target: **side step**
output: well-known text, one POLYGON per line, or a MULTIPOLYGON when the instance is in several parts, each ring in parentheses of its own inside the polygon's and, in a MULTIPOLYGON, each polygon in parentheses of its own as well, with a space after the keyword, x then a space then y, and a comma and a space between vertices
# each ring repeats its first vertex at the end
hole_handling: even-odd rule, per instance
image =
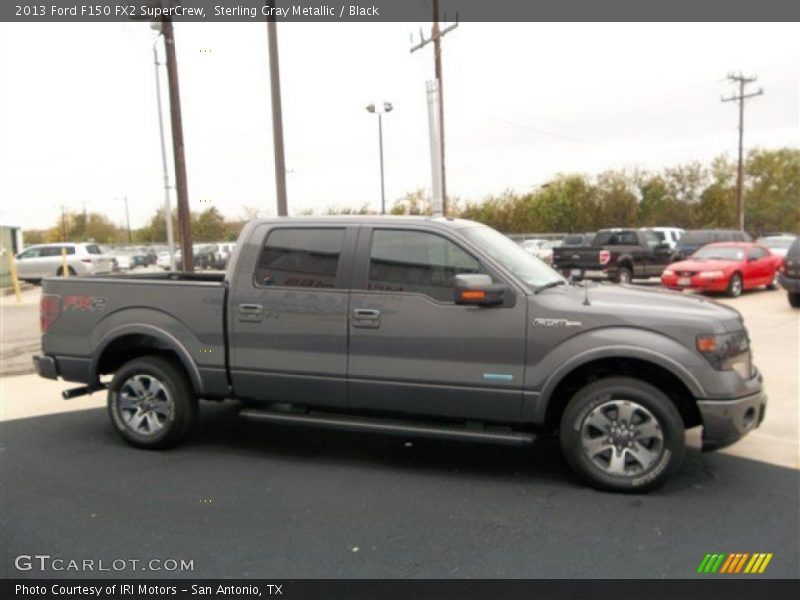
POLYGON ((508 430, 479 429, 453 425, 442 425, 385 419, 361 417, 345 415, 329 415, 321 413, 292 413, 248 408, 240 411, 239 415, 249 420, 354 431, 364 431, 417 437, 438 438, 512 445, 531 445, 536 438, 535 434, 508 430))

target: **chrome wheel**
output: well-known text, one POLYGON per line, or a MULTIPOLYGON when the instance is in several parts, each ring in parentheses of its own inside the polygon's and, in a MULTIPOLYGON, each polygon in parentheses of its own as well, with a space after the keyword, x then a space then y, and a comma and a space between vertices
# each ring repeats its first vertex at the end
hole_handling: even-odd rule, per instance
POLYGON ((732 277, 730 281, 729 287, 729 291, 730 295, 734 297, 738 297, 742 292, 742 277, 735 273, 732 277))
POLYGON ((661 425, 652 413, 645 407, 631 400, 614 399, 604 402, 590 411, 583 420, 581 427, 581 441, 583 451, 594 464, 608 474, 616 476, 631 476, 645 472, 656 464, 664 452, 664 436, 661 425))
POLYGON ((173 401, 165 385, 154 376, 147 374, 137 374, 130 377, 120 386, 116 404, 118 414, 125 426, 137 434, 147 436, 154 435, 163 429, 164 425, 172 416, 174 408, 173 401))

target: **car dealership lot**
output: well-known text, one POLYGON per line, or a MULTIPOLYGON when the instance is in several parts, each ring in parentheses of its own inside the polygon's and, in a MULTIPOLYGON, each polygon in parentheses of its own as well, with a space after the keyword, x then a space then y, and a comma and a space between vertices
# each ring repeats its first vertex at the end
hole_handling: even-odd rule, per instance
MULTIPOLYGON (((123 444, 107 422, 101 394, 65 402, 57 394, 66 385, 27 375, 2 378, 0 469, 0 575, 5 576, 41 576, 39 572, 14 570, 14 557, 20 554, 48 554, 65 558, 166 558, 194 560, 193 573, 122 573, 130 576, 259 577, 691 577, 706 552, 774 552, 766 576, 797 576, 800 481, 798 458, 798 327, 800 312, 789 308, 784 292, 757 291, 727 302, 742 312, 750 331, 757 365, 764 373, 770 400, 763 427, 732 447, 715 454, 699 453, 697 430, 690 433, 691 446, 682 470, 662 490, 643 496, 605 494, 580 486, 563 462, 555 439, 541 439, 532 450, 269 426, 239 420, 236 403, 203 403, 200 429, 189 443, 168 453, 137 451, 123 444)), ((81 572, 47 572, 52 576, 81 576, 81 572)), ((36 301, 29 301, 33 317, 36 323, 36 301)), ((4 322, 11 304, 4 298, 4 322)))

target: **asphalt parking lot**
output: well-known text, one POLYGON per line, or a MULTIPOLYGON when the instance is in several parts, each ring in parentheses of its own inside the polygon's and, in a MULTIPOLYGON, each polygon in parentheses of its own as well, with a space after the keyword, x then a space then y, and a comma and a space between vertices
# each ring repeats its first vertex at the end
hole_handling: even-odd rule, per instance
POLYGON ((80 577, 88 573, 17 571, 13 559, 19 554, 46 554, 67 559, 181 559, 194 561, 192 572, 146 572, 127 570, 116 575, 152 577, 459 577, 556 577, 637 578, 692 577, 706 552, 774 552, 766 577, 797 577, 800 558, 800 472, 798 462, 798 312, 789 309, 784 292, 753 292, 730 302, 744 314, 771 401, 763 427, 725 452, 700 454, 694 430, 683 469, 662 489, 648 495, 628 496, 597 492, 578 484, 561 458, 556 440, 544 438, 528 449, 275 427, 240 420, 237 403, 203 403, 199 431, 188 443, 170 452, 138 451, 123 444, 108 424, 100 395, 64 403, 56 395, 63 385, 29 375, 3 376, 0 406, 0 577, 80 577))

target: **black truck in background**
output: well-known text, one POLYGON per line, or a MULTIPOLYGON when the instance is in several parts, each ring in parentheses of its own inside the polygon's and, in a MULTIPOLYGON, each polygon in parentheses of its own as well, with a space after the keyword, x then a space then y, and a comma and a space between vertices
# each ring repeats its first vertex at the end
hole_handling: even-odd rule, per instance
POLYGON ((565 276, 580 279, 605 279, 620 283, 628 283, 635 278, 647 278, 660 276, 665 267, 673 260, 673 253, 668 244, 662 242, 654 232, 646 229, 604 229, 597 233, 589 247, 559 247, 554 249, 553 266, 565 276))

